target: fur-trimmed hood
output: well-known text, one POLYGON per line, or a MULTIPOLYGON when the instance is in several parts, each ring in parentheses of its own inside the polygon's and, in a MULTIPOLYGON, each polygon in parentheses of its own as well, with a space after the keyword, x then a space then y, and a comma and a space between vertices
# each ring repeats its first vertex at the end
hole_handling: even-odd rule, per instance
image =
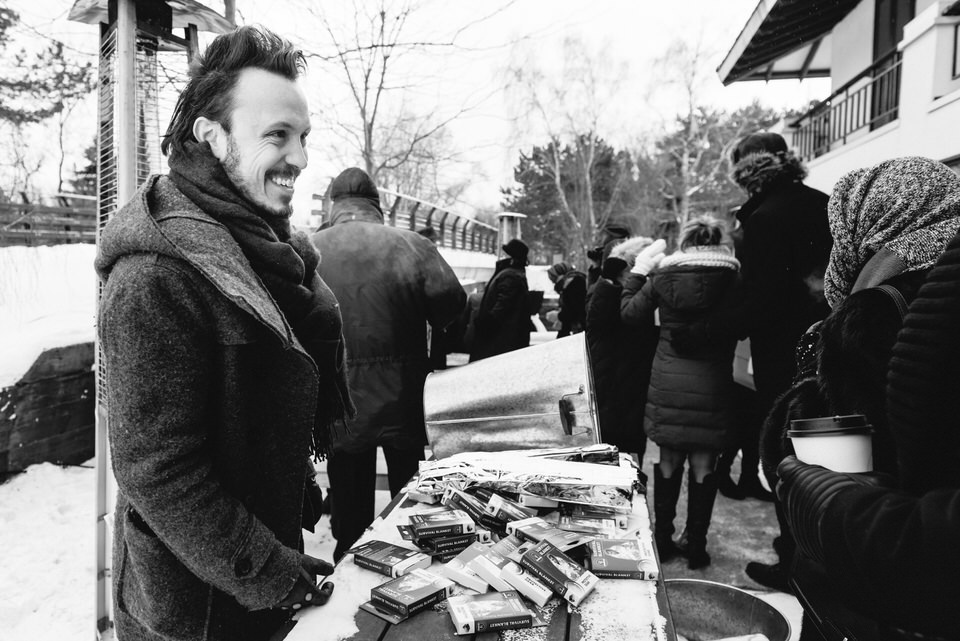
POLYGON ((735 166, 731 178, 752 196, 762 193, 771 187, 782 182, 792 182, 801 181, 807 176, 807 170, 792 151, 774 153, 761 151, 744 156, 735 166))

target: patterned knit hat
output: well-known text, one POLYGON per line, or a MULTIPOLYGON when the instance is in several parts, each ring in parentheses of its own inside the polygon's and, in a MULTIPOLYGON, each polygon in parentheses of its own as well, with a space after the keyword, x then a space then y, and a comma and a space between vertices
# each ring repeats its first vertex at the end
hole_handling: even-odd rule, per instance
POLYGON ((834 242, 825 276, 824 294, 831 307, 836 307, 851 291, 861 270, 874 254, 884 248, 898 256, 905 265, 905 272, 931 267, 960 227, 960 177, 942 163, 922 157, 906 157, 886 161, 869 168, 855 170, 844 175, 835 186, 828 205, 828 219, 834 242))

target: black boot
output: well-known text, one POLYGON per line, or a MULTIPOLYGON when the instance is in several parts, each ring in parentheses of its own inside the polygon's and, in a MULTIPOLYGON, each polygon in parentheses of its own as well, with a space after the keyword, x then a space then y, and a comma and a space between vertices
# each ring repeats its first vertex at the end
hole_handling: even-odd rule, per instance
POLYGON ((715 473, 718 479, 718 491, 725 497, 735 500, 742 500, 745 496, 738 485, 733 480, 730 475, 732 464, 737 455, 738 449, 723 451, 718 458, 715 473))
POLYGON ((673 522, 676 515, 676 507, 682 484, 682 470, 675 470, 673 476, 669 478, 663 477, 659 465, 654 465, 654 538, 661 563, 665 562, 680 555, 680 551, 671 538, 675 530, 673 522))
POLYGON ((689 569, 697 569, 708 566, 712 560, 706 550, 706 538, 712 515, 713 507, 717 491, 717 477, 713 473, 706 475, 702 482, 696 483, 692 469, 688 479, 688 510, 686 531, 687 539, 687 546, 686 553, 689 569))

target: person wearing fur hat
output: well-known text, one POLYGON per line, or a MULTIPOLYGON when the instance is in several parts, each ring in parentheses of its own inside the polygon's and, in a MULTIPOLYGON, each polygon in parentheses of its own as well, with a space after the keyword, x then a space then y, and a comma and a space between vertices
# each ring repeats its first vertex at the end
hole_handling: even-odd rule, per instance
POLYGON ((584 330, 585 321, 586 289, 586 274, 573 268, 566 263, 560 262, 550 267, 547 272, 547 276, 554 285, 555 290, 559 295, 557 319, 561 324, 556 338, 561 338, 584 330))
POLYGON ((652 323, 639 328, 627 326, 620 318, 620 302, 624 281, 630 276, 638 255, 654 243, 653 239, 645 237, 633 237, 613 245, 607 258, 603 261, 601 273, 588 297, 586 307, 586 337, 597 403, 598 421, 601 427, 603 440, 618 447, 621 451, 636 454, 638 462, 642 462, 646 447, 646 435, 642 429, 651 367, 660 329, 652 323))
POLYGON ((469 361, 474 361, 529 346, 531 325, 530 314, 528 307, 528 285, 525 272, 529 250, 527 245, 515 237, 501 247, 506 257, 497 261, 493 277, 487 283, 477 311, 472 320, 472 343, 469 361))
POLYGON ((456 320, 467 299, 457 277, 430 240, 415 232, 385 225, 378 188, 364 170, 355 167, 344 170, 331 184, 331 225, 311 237, 322 257, 319 272, 336 295, 344 321, 348 378, 358 412, 347 435, 335 441, 327 469, 330 481, 331 528, 337 541, 334 556, 338 560, 362 534, 375 516, 376 451, 381 446, 387 461, 390 493, 395 496, 418 468, 426 441, 423 411, 423 386, 430 367, 426 347, 427 324, 438 330, 456 320))
POLYGON ((644 425, 647 436, 660 447, 660 460, 654 465, 654 536, 662 561, 683 553, 690 569, 705 567, 711 560, 705 546, 718 484, 714 470, 719 453, 731 444, 740 419, 732 368, 736 339, 731 335, 695 349, 678 349, 671 341, 673 330, 735 304, 738 291, 740 263, 734 256, 725 223, 708 215, 688 221, 681 229, 678 251, 662 259, 647 279, 642 277, 648 266, 636 261, 632 271, 637 273, 625 282, 621 300, 622 321, 643 330, 654 323, 654 312, 659 310, 660 334, 650 376, 644 425), (684 467, 689 463, 686 547, 679 547, 671 538, 684 467))

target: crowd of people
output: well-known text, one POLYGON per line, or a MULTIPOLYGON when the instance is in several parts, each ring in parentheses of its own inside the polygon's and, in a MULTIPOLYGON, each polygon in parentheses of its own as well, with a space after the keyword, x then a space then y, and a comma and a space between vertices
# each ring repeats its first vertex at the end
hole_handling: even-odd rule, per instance
MULTIPOLYGON (((122 641, 181 638, 268 639, 299 608, 325 604, 334 586, 316 579, 333 571, 332 563, 304 554, 302 534, 329 510, 338 561, 373 519, 376 449, 383 448, 393 495, 417 469, 424 452, 423 386, 432 364, 425 327, 438 336, 465 316, 463 342, 473 361, 528 346, 535 307, 525 275, 530 250, 519 238, 508 241, 484 292, 468 297, 428 234, 385 226, 378 189, 366 171, 350 167, 333 180, 331 219, 311 237, 290 227, 294 184, 307 163, 310 111, 299 81, 305 62, 302 52, 265 28, 243 27, 216 38, 194 64, 162 145, 171 171, 150 178, 104 228, 95 265, 103 284, 98 322, 112 458, 117 484, 113 573, 115 630, 122 641), (326 500, 315 483, 311 460, 326 460, 331 489, 326 500)), ((887 160, 842 176, 829 196, 803 184, 805 169, 777 133, 755 133, 737 142, 732 153, 733 178, 747 194, 733 227, 721 216, 690 219, 671 240, 638 237, 622 226, 607 226, 585 272, 560 262, 547 272, 559 296, 559 336, 584 332, 595 382, 599 420, 605 440, 642 459, 649 437, 660 449, 653 471, 654 536, 662 560, 682 556, 693 570, 711 564, 706 542, 717 492, 773 500, 781 533, 772 541, 778 564, 750 563, 744 571, 760 584, 797 594, 805 610, 802 639, 960 639, 960 429, 952 404, 960 382, 960 177, 937 161, 912 157, 887 160), (840 473, 798 461, 785 434, 792 419, 863 413, 873 427, 874 473, 840 473), (750 339, 755 392, 733 381, 735 346, 750 339), (688 492, 686 526, 679 537, 674 524, 685 468, 688 492), (741 479, 732 484, 729 461, 742 451, 741 479), (759 469, 775 495, 761 488, 759 469)))

